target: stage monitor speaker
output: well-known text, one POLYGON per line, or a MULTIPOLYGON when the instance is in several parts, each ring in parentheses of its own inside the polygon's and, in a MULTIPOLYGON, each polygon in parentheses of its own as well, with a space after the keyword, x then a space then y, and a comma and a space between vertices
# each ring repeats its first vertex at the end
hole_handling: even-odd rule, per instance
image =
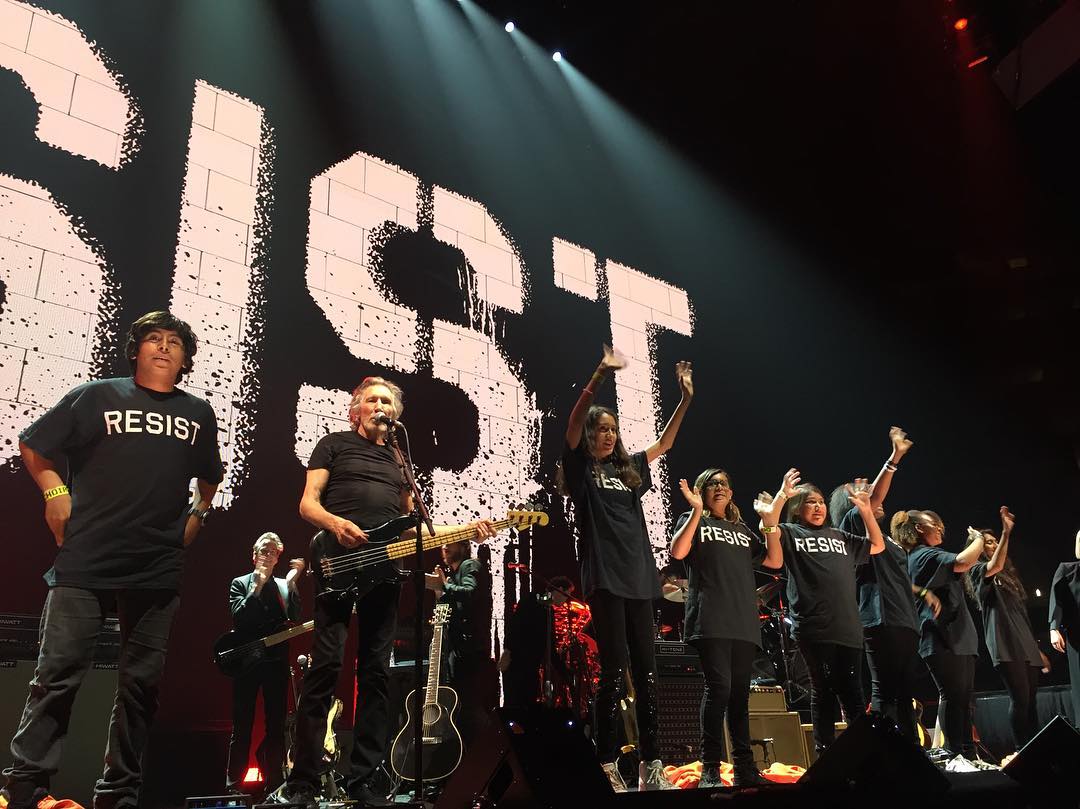
POLYGON ((478 737, 446 784, 436 804, 436 809, 470 809, 478 805, 513 809, 517 807, 564 807, 572 793, 574 805, 599 806, 607 802, 613 794, 592 746, 583 733, 580 725, 568 711, 546 709, 538 706, 524 710, 496 709, 496 720, 478 737))
POLYGON ((819 786, 845 785, 861 792, 928 797, 942 794, 949 789, 949 783, 944 774, 936 768, 916 745, 904 737, 890 719, 876 715, 859 716, 809 768, 800 780, 803 784, 819 786))
POLYGON ((1070 788, 1077 764, 1080 760, 1080 733, 1065 719, 1059 715, 1054 718, 1031 739, 1002 770, 1029 790, 1047 793, 1064 788, 1070 788))

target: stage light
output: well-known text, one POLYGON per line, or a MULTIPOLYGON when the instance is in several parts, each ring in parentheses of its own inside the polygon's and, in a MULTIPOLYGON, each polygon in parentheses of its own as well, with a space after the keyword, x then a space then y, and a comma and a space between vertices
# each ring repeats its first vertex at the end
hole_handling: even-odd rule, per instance
POLYGON ((515 29, 515 25, 513 21, 509 21, 505 24, 504 28, 507 33, 512 33, 515 29))
POLYGON ((1041 590, 1038 588, 1036 588, 1035 593, 1036 597, 1041 597, 1041 590))
POLYGON ((560 51, 557 50, 553 52, 552 57, 553 61, 558 62, 562 62, 562 55, 560 51))
POLYGON ((956 31, 962 31, 966 29, 968 25, 968 18, 962 17, 955 21, 953 26, 956 31))
POLYGON ((243 783, 258 783, 263 781, 263 777, 258 767, 249 767, 243 779, 243 783))
POLYGON ((969 62, 967 65, 969 69, 973 68, 982 63, 988 61, 988 56, 983 55, 969 62))

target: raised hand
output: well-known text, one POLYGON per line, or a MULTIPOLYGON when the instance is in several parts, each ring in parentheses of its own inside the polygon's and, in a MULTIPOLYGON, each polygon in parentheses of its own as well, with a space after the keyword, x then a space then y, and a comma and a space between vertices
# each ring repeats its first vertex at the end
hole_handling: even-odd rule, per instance
POLYGON ((763 517, 772 513, 774 498, 772 494, 768 492, 762 491, 757 496, 753 502, 753 509, 758 515, 763 517))
POLYGON ((687 398, 692 397, 694 392, 693 387, 691 362, 687 361, 679 361, 676 366, 676 375, 682 395, 687 398))
POLYGON ((889 431, 889 437, 893 447, 894 452, 898 459, 907 453, 913 445, 913 441, 907 438, 906 432, 897 426, 892 426, 889 431))
POLYGON ((679 484, 680 490, 686 500, 694 510, 701 510, 703 507, 703 500, 697 487, 691 489, 685 479, 680 479, 679 484))
POLYGON ((976 541, 982 541, 982 535, 980 531, 968 525, 967 530, 967 544, 970 544, 976 541))
POLYGON ((1003 505, 1000 509, 1000 513, 1002 521, 1002 530, 1003 534, 1010 534, 1015 524, 1015 516, 1009 511, 1008 507, 1003 505))
POLYGON ((294 583, 303 573, 306 567, 304 559, 300 558, 295 558, 289 561, 289 570, 286 576, 286 582, 288 585, 295 586, 294 583))
POLYGON ((872 514, 872 508, 870 502, 870 494, 866 479, 856 479, 854 484, 845 484, 845 490, 848 496, 849 502, 859 510, 860 514, 864 515, 864 522, 866 514, 872 514))
POLYGON ((599 369, 603 372, 614 371, 620 370, 626 367, 628 363, 628 358, 615 347, 603 344, 603 355, 601 360, 599 369))
POLYGON ((784 474, 782 485, 782 490, 785 496, 789 498, 798 494, 798 487, 801 481, 800 473, 797 469, 791 468, 784 474))

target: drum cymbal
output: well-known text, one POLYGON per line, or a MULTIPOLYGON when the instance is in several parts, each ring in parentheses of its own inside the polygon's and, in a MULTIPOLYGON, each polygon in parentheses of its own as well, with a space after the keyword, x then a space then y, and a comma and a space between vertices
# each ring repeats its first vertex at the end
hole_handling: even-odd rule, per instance
POLYGON ((686 601, 688 583, 688 579, 668 579, 663 582, 662 587, 663 599, 673 602, 681 603, 686 601))

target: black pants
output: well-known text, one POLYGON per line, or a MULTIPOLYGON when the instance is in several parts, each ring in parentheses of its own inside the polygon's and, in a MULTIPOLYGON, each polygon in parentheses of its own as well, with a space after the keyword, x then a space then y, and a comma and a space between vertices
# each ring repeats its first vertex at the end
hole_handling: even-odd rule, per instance
POLYGON ((494 665, 489 653, 485 651, 458 651, 452 648, 447 656, 446 681, 457 693, 459 698, 458 725, 462 738, 464 750, 468 749, 483 729, 489 724, 496 701, 497 682, 494 665))
POLYGON ((799 640, 798 646, 808 667, 811 683, 811 716, 815 746, 819 752, 830 746, 835 739, 835 728, 838 700, 849 723, 865 713, 861 683, 862 650, 833 643, 799 640))
POLYGON ((1015 749, 1019 750, 1033 737, 1037 729, 1037 709, 1036 698, 1040 668, 1031 665, 1026 661, 998 663, 995 667, 1002 679, 1010 696, 1009 716, 1015 749))
POLYGON ((723 755, 723 725, 726 714, 732 746, 730 757, 737 767, 753 766, 753 756, 750 745, 749 710, 749 695, 751 671, 757 648, 755 644, 741 640, 710 638, 697 640, 693 644, 699 652, 705 683, 700 710, 702 761, 707 764, 719 763, 723 755))
POLYGON ((904 736, 918 744, 915 715, 912 702, 915 676, 920 659, 918 653, 919 635, 915 630, 901 627, 889 627, 883 625, 867 629, 865 633, 865 649, 871 677, 871 710, 889 717, 897 724, 904 736))
POLYGON ((263 698, 265 735, 256 752, 256 757, 264 779, 264 786, 267 793, 276 789, 282 782, 285 756, 285 722, 288 694, 288 660, 267 660, 251 671, 233 681, 233 693, 232 732, 229 743, 226 788, 239 788, 247 768, 258 693, 262 690, 263 698))
POLYGON ((121 647, 118 668, 118 685, 108 731, 104 771, 94 790, 94 809, 137 807, 142 783, 142 757, 147 745, 150 726, 158 705, 158 688, 165 662, 168 638, 179 601, 177 591, 147 590, 99 591, 57 586, 50 589, 41 620, 39 657, 27 701, 11 746, 14 762, 5 772, 11 809, 35 806, 34 791, 48 789, 50 777, 58 771, 62 745, 77 692, 91 664, 98 634, 115 597, 119 621, 121 647))
POLYGON ((970 758, 976 754, 972 736, 971 703, 973 692, 975 665, 978 657, 971 655, 957 655, 947 651, 942 651, 925 658, 939 692, 938 723, 941 727, 945 738, 944 745, 946 749, 970 758))
POLYGON ((596 700, 596 737, 597 751, 603 764, 614 761, 618 754, 617 729, 620 718, 619 702, 625 695, 625 670, 629 667, 637 698, 635 702, 641 760, 650 761, 659 758, 657 689, 652 604, 651 599, 624 599, 604 590, 597 590, 591 596, 590 603, 601 668, 600 682, 596 700))
MULTIPOLYGON (((1074 725, 1080 727, 1080 636, 1073 643, 1071 634, 1066 634, 1066 651, 1070 676, 1073 716, 1074 725)), ((1076 633, 1080 634, 1080 626, 1076 633)))
MULTIPOLYGON (((353 745, 346 788, 350 795, 369 780, 385 757, 390 738, 389 661, 395 631, 400 584, 396 582, 380 583, 357 600, 358 634, 356 668, 356 701, 353 731, 353 745)), ((315 629, 311 655, 311 666, 305 675, 297 716, 297 737, 290 782, 304 783, 316 789, 319 785, 327 717, 343 661, 344 649, 353 606, 349 600, 316 598, 314 611, 315 629)))

